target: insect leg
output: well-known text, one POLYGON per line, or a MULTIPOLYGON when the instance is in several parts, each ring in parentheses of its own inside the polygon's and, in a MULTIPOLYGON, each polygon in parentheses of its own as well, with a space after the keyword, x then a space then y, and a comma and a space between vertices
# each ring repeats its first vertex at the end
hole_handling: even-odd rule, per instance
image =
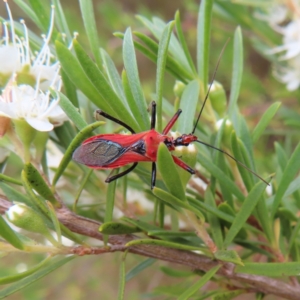
POLYGON ((108 176, 106 180, 104 181, 107 183, 109 183, 121 177, 122 177, 132 171, 138 164, 136 161, 131 167, 120 173, 112 176, 108 176))
POLYGON ((156 121, 156 103, 154 100, 152 103, 151 119, 151 128, 149 129, 155 129, 156 121))
POLYGON ((179 117, 182 111, 180 108, 174 115, 164 129, 162 133, 163 134, 165 135, 169 133, 170 129, 172 128, 179 117))
POLYGON ((185 163, 180 159, 177 157, 172 155, 173 161, 179 166, 185 170, 192 174, 196 174, 195 173, 194 169, 193 169, 185 163))
POLYGON ((132 133, 134 134, 135 132, 131 127, 120 120, 115 118, 112 116, 106 113, 101 110, 96 110, 96 114, 102 115, 104 117, 118 124, 119 124, 127 129, 132 133))
POLYGON ((154 162, 152 162, 152 169, 151 184, 151 189, 153 189, 155 185, 156 179, 156 163, 154 162))

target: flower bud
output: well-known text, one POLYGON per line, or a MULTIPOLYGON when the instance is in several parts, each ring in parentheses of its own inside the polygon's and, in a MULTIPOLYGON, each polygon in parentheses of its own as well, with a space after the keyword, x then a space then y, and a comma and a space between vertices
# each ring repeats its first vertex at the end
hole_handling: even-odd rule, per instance
POLYGON ((215 81, 214 82, 211 88, 209 96, 213 108, 219 115, 220 116, 224 116, 224 115, 226 111, 227 105, 226 95, 225 91, 223 87, 219 82, 215 81))
POLYGON ((176 81, 173 89, 175 96, 180 98, 181 97, 184 90, 186 86, 185 84, 180 81, 176 81))
POLYGON ((29 231, 34 232, 41 234, 51 242, 52 244, 57 245, 57 241, 55 241, 45 223, 41 215, 31 208, 23 204, 16 204, 11 207, 6 213, 7 218, 10 222, 16 226, 29 231))

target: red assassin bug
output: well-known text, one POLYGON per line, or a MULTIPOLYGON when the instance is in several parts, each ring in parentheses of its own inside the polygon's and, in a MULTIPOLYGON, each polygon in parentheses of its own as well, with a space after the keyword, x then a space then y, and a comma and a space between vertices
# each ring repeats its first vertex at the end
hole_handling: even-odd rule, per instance
MULTIPOLYGON (((73 159, 77 162, 88 166, 95 169, 112 169, 119 168, 128 164, 133 163, 133 165, 126 170, 116 175, 109 175, 105 182, 109 183, 129 173, 137 166, 138 162, 152 162, 151 190, 155 186, 156 174, 156 163, 158 147, 160 143, 164 143, 171 152, 178 146, 187 146, 194 141, 219 151, 225 154, 263 181, 268 184, 266 181, 242 163, 226 152, 213 146, 199 140, 194 134, 201 115, 209 94, 220 60, 219 58, 213 77, 201 109, 192 132, 189 134, 184 134, 175 139, 167 135, 181 114, 182 110, 180 108, 171 119, 161 134, 155 130, 156 116, 156 103, 152 101, 151 123, 151 127, 149 131, 145 131, 137 134, 132 128, 120 120, 115 118, 100 110, 97 110, 96 113, 104 117, 121 125, 130 131, 132 135, 118 134, 100 134, 87 139, 73 152, 73 159)), ((196 173, 193 169, 176 156, 172 155, 174 162, 182 168, 192 174, 196 173)))

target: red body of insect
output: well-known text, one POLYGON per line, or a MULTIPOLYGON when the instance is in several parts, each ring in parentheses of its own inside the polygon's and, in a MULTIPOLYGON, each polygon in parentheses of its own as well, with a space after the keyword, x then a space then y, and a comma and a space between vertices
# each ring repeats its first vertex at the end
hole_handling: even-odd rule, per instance
MULTIPOLYGON (((152 189, 155 184, 156 170, 155 164, 157 157, 158 147, 160 143, 165 143, 169 150, 172 151, 178 146, 187 146, 192 142, 198 140, 194 134, 183 135, 175 139, 167 135, 180 115, 181 111, 179 109, 167 125, 162 134, 158 132, 154 129, 155 125, 156 104, 152 101, 152 109, 151 130, 139 133, 135 133, 129 126, 107 114, 101 111, 97 111, 97 113, 122 125, 132 132, 132 135, 120 134, 103 134, 92 137, 84 141, 82 145, 75 150, 73 154, 73 159, 78 162, 92 168, 99 169, 112 169, 121 167, 131 163, 135 163, 132 167, 117 175, 108 177, 106 182, 110 182, 132 171, 138 162, 143 162, 145 161, 152 162, 152 181, 151 183, 152 189)), ((194 174, 194 170, 177 157, 172 156, 175 163, 190 173, 194 174)))

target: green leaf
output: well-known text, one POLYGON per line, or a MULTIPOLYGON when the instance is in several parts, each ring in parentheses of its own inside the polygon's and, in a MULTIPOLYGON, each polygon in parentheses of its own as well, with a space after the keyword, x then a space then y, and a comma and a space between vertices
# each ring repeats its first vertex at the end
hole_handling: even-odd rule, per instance
POLYGON ((141 230, 140 228, 136 227, 129 226, 119 222, 105 222, 99 227, 99 231, 104 234, 112 235, 121 234, 130 234, 138 232, 142 231, 141 230))
POLYGON ((26 205, 31 207, 33 206, 30 200, 24 194, 19 192, 14 188, 13 188, 6 184, 0 181, 0 187, 8 199, 12 202, 18 202, 26 204, 26 205))
POLYGON ((51 203, 52 202, 47 201, 46 202, 53 226, 57 236, 58 245, 61 245, 62 243, 62 239, 60 223, 57 216, 55 209, 51 203))
POLYGON ((183 250, 207 250, 205 247, 193 246, 186 245, 172 242, 164 240, 144 239, 138 239, 129 242, 124 245, 127 247, 129 247, 141 245, 148 245, 161 246, 165 247, 178 249, 183 250))
POLYGON ((178 270, 165 266, 161 266, 160 269, 163 273, 169 276, 174 277, 181 278, 185 278, 190 276, 195 275, 195 272, 182 270, 178 270))
POLYGON ((39 19, 35 13, 27 3, 22 0, 15 0, 14 2, 19 6, 32 21, 41 29, 43 29, 43 26, 39 19))
POLYGON ((125 289, 126 277, 125 264, 125 260, 127 255, 127 251, 123 254, 122 259, 122 260, 120 268, 119 284, 118 299, 119 300, 123 300, 124 298, 125 289))
POLYGON ((60 177, 64 171, 71 159, 74 151, 81 143, 84 140, 88 137, 93 130, 102 125, 106 123, 100 121, 94 123, 87 126, 80 131, 73 140, 65 152, 65 153, 57 169, 53 179, 52 186, 54 187, 60 177))
POLYGON ((44 268, 21 280, 15 283, 14 283, 0 291, 0 299, 2 299, 18 291, 35 282, 39 279, 45 276, 58 268, 62 266, 66 263, 75 258, 75 256, 70 256, 65 258, 58 261, 54 260, 53 258, 54 262, 53 262, 44 268))
POLYGON ((149 236, 158 236, 165 237, 163 236, 172 237, 195 237, 197 236, 195 232, 193 231, 187 232, 189 231, 180 231, 162 230, 150 230, 152 231, 148 231, 147 234, 149 236))
POLYGON ((219 168, 213 163, 211 161, 207 156, 200 154, 197 158, 198 162, 206 169, 215 177, 225 186, 227 186, 228 191, 230 192, 237 197, 239 201, 243 201, 245 197, 244 196, 243 194, 233 181, 219 168))
POLYGON ((243 49, 242 32, 240 27, 236 27, 238 28, 235 31, 234 38, 233 69, 231 87, 231 91, 229 101, 229 109, 228 107, 229 115, 232 117, 234 113, 236 106, 238 98, 241 85, 243 70, 243 49))
MULTIPOLYGON (((141 130, 149 130, 150 126, 149 119, 147 113, 147 107, 140 81, 138 71, 136 58, 132 36, 130 27, 125 32, 123 44, 123 56, 124 64, 126 71, 129 85, 131 89, 132 94, 135 101, 136 110, 131 110, 136 119, 139 125, 141 130)), ((130 105, 131 109, 133 107, 130 105)))
POLYGON ((153 194, 159 198, 160 199, 173 206, 174 206, 180 211, 179 207, 180 208, 184 208, 193 212, 198 216, 200 220, 204 221, 205 219, 202 213, 198 210, 192 206, 190 205, 185 201, 183 201, 175 196, 159 188, 155 187, 153 189, 153 194))
POLYGON ((208 81, 209 63, 209 52, 210 38, 211 20, 213 1, 208 0, 201 1, 198 15, 197 36, 197 67, 200 80, 203 85, 203 89, 201 89, 202 93, 201 96, 202 100, 207 90, 208 81))
POLYGON ((32 268, 28 269, 27 271, 10 276, 8 276, 0 278, 0 285, 15 282, 27 277, 32 274, 33 274, 46 265, 52 258, 53 257, 49 256, 48 257, 32 268))
POLYGON ((77 88, 81 90, 86 96, 88 98, 98 107, 109 113, 113 112, 110 106, 106 102, 86 74, 76 57, 74 57, 69 49, 64 45, 58 41, 55 42, 56 52, 58 57, 61 64, 62 68, 67 75, 77 88))
POLYGON ((36 17, 39 19, 39 23, 37 23, 37 25, 41 24, 42 26, 42 28, 41 29, 46 32, 49 26, 50 22, 49 20, 50 20, 49 16, 44 6, 44 3, 39 1, 31 0, 29 0, 31 7, 35 13, 36 17))
POLYGON ((120 76, 116 67, 113 61, 108 54, 104 49, 101 49, 101 55, 105 69, 107 75, 110 83, 114 91, 122 101, 124 105, 128 106, 127 100, 125 94, 120 76))
POLYGON ((63 83, 64 89, 66 96, 77 109, 79 106, 79 104, 77 94, 77 89, 73 82, 70 79, 63 69, 61 69, 61 75, 63 83))
MULTIPOLYGON (((218 219, 215 215, 208 213, 207 214, 207 219, 210 226, 210 230, 212 234, 213 239, 218 249, 222 249, 223 247, 223 236, 220 224, 219 217, 218 219)), ((208 187, 205 192, 205 203, 213 207, 217 208, 214 196, 209 186, 208 187)))
MULTIPOLYGON (((239 289, 232 291, 223 291, 216 293, 212 296, 211 300, 231 300, 242 294, 248 293, 247 292, 247 290, 239 289)), ((259 299, 257 298, 256 298, 257 300, 259 299)))
POLYGON ((163 92, 165 72, 166 60, 167 60, 168 50, 169 43, 172 31, 175 24, 173 20, 165 27, 162 33, 158 48, 157 59, 156 81, 156 85, 157 107, 157 128, 159 132, 162 132, 162 106, 163 92))
POLYGON ((56 23, 58 26, 58 28, 59 32, 63 32, 66 36, 67 37, 67 41, 70 42, 72 41, 72 36, 68 26, 67 21, 65 16, 64 11, 61 5, 60 0, 53 0, 53 3, 55 7, 55 17, 56 23))
POLYGON ((102 68, 102 63, 99 48, 100 48, 99 44, 98 33, 95 20, 93 6, 93 1, 91 0, 80 0, 79 2, 82 16, 85 28, 85 31, 87 35, 92 51, 96 61, 99 68, 102 68))
POLYGON ((226 262, 230 262, 235 264, 238 265, 244 265, 241 259, 237 253, 236 251, 232 250, 219 250, 215 252, 214 255, 216 259, 226 262))
POLYGON ((60 101, 60 106, 64 111, 69 118, 79 130, 81 130, 88 125, 82 117, 78 110, 66 96, 60 92, 57 93, 59 93, 60 101))
POLYGON ((41 175, 35 167, 30 163, 26 163, 24 166, 25 175, 31 187, 40 195, 46 200, 49 200, 54 207, 59 208, 61 207, 61 204, 58 202, 53 193, 41 175))
POLYGON ((147 259, 143 261, 130 270, 126 275, 126 282, 127 282, 138 275, 141 272, 149 267, 157 261, 156 259, 152 258, 147 258, 147 259))
POLYGON ((271 214, 272 218, 273 219, 284 195, 290 184, 300 168, 300 143, 299 143, 290 158, 286 166, 282 175, 282 178, 278 186, 278 189, 276 193, 273 201, 271 214))
MULTIPOLYGON (((106 198, 106 207, 104 219, 104 222, 111 222, 113 217, 114 204, 115 202, 116 184, 117 180, 115 180, 109 184, 107 189, 106 198)), ((103 240, 106 245, 108 241, 108 235, 105 235, 103 240)), ((116 174, 118 171, 119 170, 115 170, 116 174)))
POLYGON ((181 133, 188 133, 192 131, 193 127, 194 118, 196 111, 199 98, 200 89, 199 82, 199 81, 195 79, 195 80, 189 82, 187 86, 185 88, 183 92, 182 96, 180 100, 180 108, 182 109, 182 113, 180 117, 177 122, 177 130, 181 133))
POLYGON ((264 192, 266 188, 266 186, 264 182, 257 182, 245 199, 230 228, 225 238, 224 245, 224 246, 228 247, 235 237, 240 230, 246 222, 248 218, 251 214, 264 192))
MULTIPOLYGON (((241 149, 243 145, 242 146, 242 141, 237 138, 235 131, 232 131, 231 138, 231 142, 232 150, 234 155, 233 155, 237 160, 241 162, 245 165, 248 166, 250 162, 246 152, 245 156, 244 156, 241 149), (244 162, 244 158, 246 158, 246 162, 244 162)), ((250 191, 254 184, 253 178, 251 177, 251 173, 246 169, 244 167, 237 163, 237 166, 241 175, 241 177, 245 185, 248 192, 250 191)))
POLYGON ((252 140, 253 144, 258 140, 263 133, 265 129, 273 118, 279 108, 281 104, 280 102, 275 102, 267 109, 261 118, 259 122, 253 130, 252 135, 252 140))
POLYGON ((300 262, 293 262, 277 263, 273 263, 269 262, 267 263, 247 263, 246 262, 244 266, 236 266, 235 271, 237 273, 242 273, 259 275, 273 277, 280 277, 299 276, 300 272, 300 262))
POLYGON ((175 20, 177 35, 180 43, 182 47, 187 60, 191 69, 195 75, 197 75, 197 71, 196 70, 190 53, 185 39, 181 24, 180 17, 180 13, 178 9, 175 14, 175 20))
POLYGON ((171 155, 168 149, 164 143, 160 143, 159 148, 158 146, 157 161, 157 165, 163 179, 163 180, 171 194, 179 199, 183 201, 186 201, 185 192, 181 182, 180 177, 174 163, 171 155))
POLYGON ((203 286, 216 274, 219 269, 220 269, 221 265, 216 265, 216 266, 210 269, 202 278, 189 288, 182 293, 177 299, 180 300, 184 300, 189 299, 203 286))
MULTIPOLYGON (((24 250, 25 248, 24 244, 22 242, 16 234, 11 228, 5 221, 1 215, 0 216, 0 236, 6 240, 8 242, 14 247, 21 250, 24 250)), ((0 282, 1 284, 1 280, 0 278, 0 282)))
POLYGON ((1 173, 0 174, 0 181, 4 181, 15 184, 20 185, 22 185, 22 182, 18 180, 11 177, 5 175, 1 173))
POLYGON ((140 128, 130 111, 128 111, 126 107, 110 85, 103 73, 99 69, 90 58, 80 44, 75 40, 73 44, 77 57, 84 71, 103 98, 106 103, 106 105, 110 107, 110 114, 114 116, 118 116, 123 121, 129 125, 135 130, 138 131, 140 128))

